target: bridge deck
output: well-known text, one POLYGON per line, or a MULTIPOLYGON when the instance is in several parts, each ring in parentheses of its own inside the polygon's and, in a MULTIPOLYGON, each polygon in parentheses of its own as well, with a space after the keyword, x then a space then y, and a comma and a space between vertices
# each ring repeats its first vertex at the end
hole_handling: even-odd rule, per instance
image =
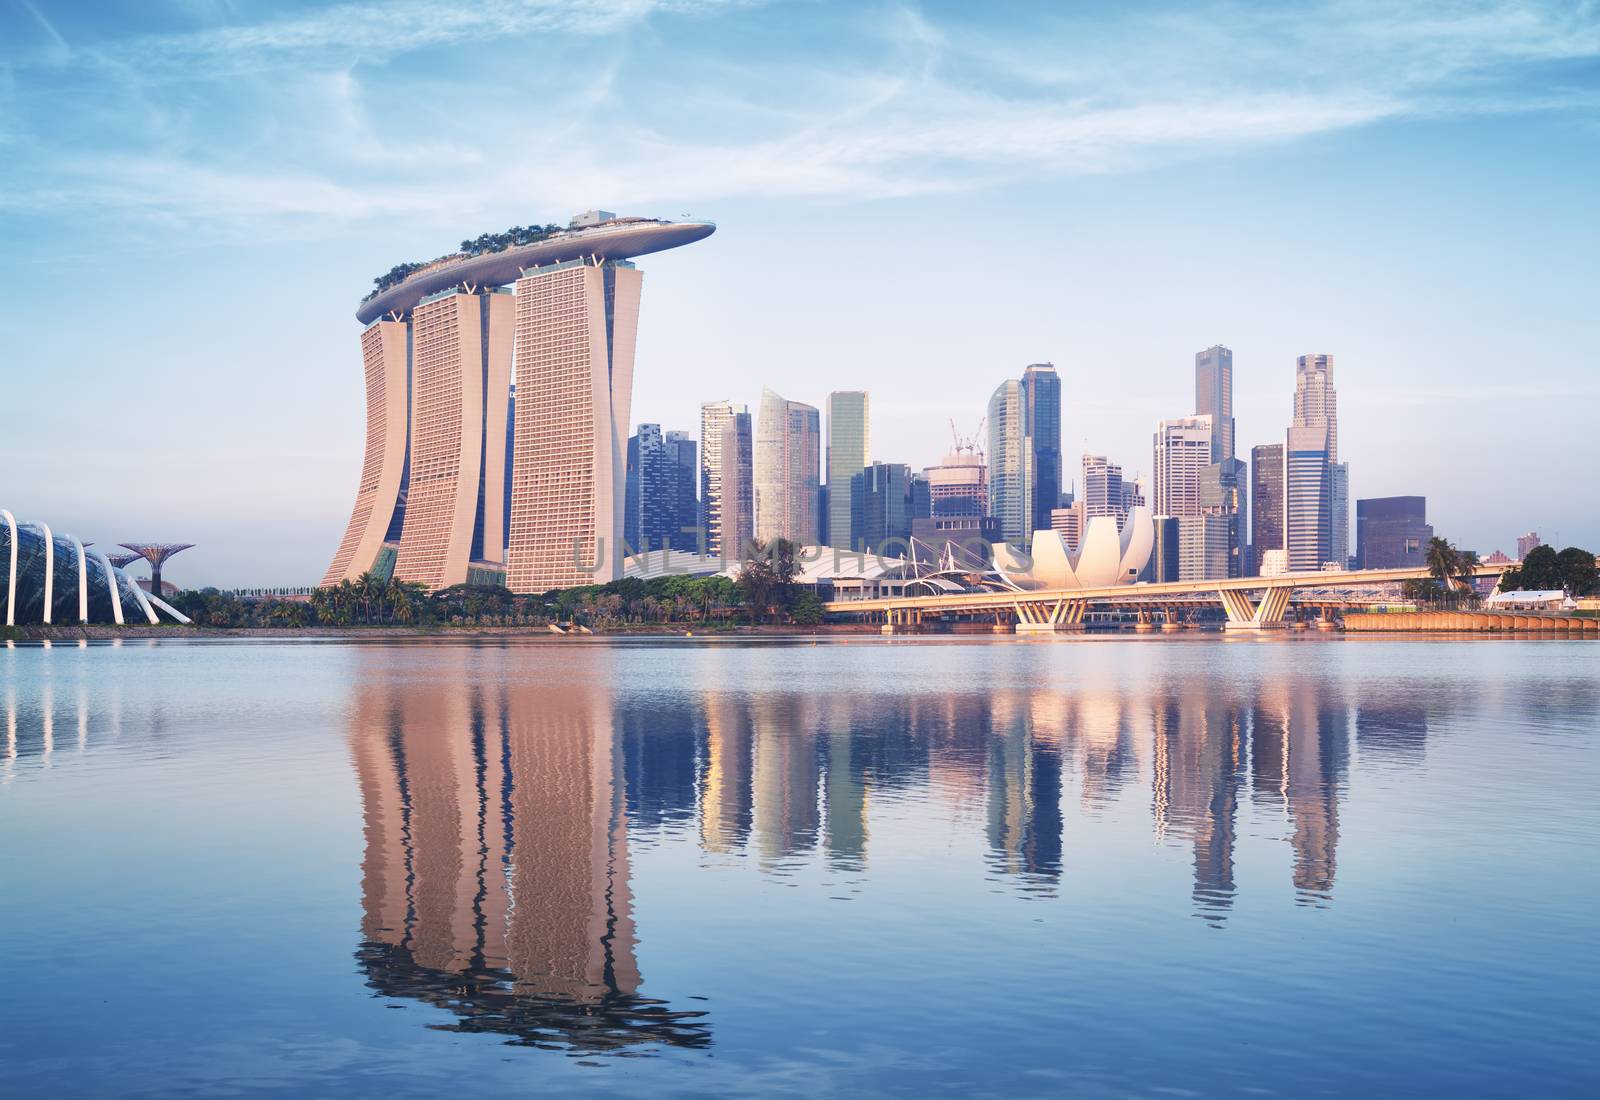
MULTIPOLYGON (((1015 608, 1019 604, 1055 603, 1059 601, 1105 603, 1126 606, 1171 602, 1224 604, 1224 593, 1252 594, 1287 589, 1291 596, 1319 589, 1355 588, 1429 578, 1430 572, 1425 567, 1284 574, 1272 577, 1252 577, 1110 586, 1090 588, 1019 591, 1002 590, 938 595, 909 595, 828 601, 823 607, 828 613, 843 614, 912 610, 927 612, 977 612, 1015 608)), ((1477 576, 1498 576, 1505 567, 1497 564, 1479 564, 1474 571, 1477 576)))

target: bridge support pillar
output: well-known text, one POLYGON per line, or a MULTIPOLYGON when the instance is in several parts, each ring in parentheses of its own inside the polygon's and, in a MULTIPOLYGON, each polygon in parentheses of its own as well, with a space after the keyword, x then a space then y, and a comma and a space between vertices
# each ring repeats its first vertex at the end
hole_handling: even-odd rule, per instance
POLYGON ((1227 616, 1225 630, 1229 632, 1258 632, 1265 629, 1281 629, 1284 625, 1284 615, 1288 609, 1291 589, 1284 586, 1268 588, 1259 604, 1252 604, 1246 593, 1235 590, 1219 590, 1218 595, 1227 616))

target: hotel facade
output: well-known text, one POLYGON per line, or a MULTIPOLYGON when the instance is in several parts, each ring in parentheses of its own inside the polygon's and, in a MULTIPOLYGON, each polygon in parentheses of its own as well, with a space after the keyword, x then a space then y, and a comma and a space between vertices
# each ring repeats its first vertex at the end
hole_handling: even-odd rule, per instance
POLYGON ((566 229, 521 230, 513 240, 494 239, 489 251, 463 252, 399 272, 358 307, 367 407, 365 455, 351 518, 322 584, 334 584, 369 572, 438 589, 462 584, 499 583, 522 593, 610 581, 621 576, 627 440, 642 274, 628 259, 700 240, 715 231, 711 223, 671 223, 592 211, 575 218, 566 229))

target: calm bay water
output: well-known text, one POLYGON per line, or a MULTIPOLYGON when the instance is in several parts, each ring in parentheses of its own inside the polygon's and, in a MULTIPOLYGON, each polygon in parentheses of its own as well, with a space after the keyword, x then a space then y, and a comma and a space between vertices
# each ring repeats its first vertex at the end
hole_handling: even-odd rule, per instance
POLYGON ((0 653, 0 1092, 12 1095, 1016 1095, 1595 1096, 1600 1025, 1600 645, 1563 640, 859 640, 510 643, 177 642, 9 647, 0 653))

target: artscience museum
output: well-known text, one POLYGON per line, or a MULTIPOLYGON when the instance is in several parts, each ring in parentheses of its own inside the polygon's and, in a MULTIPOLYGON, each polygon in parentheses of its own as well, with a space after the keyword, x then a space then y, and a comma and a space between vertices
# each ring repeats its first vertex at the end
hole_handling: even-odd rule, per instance
POLYGON ((1021 590, 1096 588, 1135 582, 1148 561, 1154 546, 1154 527, 1150 510, 1144 506, 1131 509, 1119 532, 1117 517, 1106 515, 1089 519, 1078 547, 1070 549, 1060 531, 1034 530, 1029 555, 1023 555, 1007 543, 995 546, 994 570, 1009 584, 1021 590))

